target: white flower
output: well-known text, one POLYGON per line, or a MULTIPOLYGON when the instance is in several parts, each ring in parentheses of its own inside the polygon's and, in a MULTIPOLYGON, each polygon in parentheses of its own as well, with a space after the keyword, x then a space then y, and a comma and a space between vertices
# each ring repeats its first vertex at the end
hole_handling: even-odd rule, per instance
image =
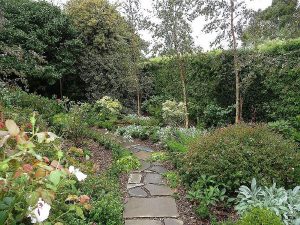
POLYGON ((77 168, 73 167, 75 166, 71 166, 70 165, 69 170, 70 173, 75 175, 78 180, 78 181, 82 181, 86 179, 87 177, 87 175, 83 173, 77 168))
POLYGON ((49 143, 54 141, 55 139, 59 138, 58 136, 51 132, 40 132, 42 133, 37 133, 36 135, 38 139, 39 144, 40 143, 43 143, 45 140, 45 143, 49 143))
POLYGON ((31 218, 31 223, 40 223, 44 221, 49 217, 51 206, 43 201, 42 200, 40 197, 39 200, 37 204, 37 209, 36 207, 33 211, 31 207, 29 207, 29 209, 31 212, 29 216, 27 216, 31 218))

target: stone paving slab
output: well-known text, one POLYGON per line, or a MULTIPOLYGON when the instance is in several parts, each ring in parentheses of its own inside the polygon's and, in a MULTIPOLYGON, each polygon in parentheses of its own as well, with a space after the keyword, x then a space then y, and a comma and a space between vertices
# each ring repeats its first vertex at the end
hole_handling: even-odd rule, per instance
POLYGON ((175 219, 165 219, 164 222, 165 225, 183 225, 183 221, 175 219))
POLYGON ((130 174, 128 182, 130 184, 140 184, 142 179, 142 174, 136 173, 132 174, 130 174))
POLYGON ((146 189, 150 192, 151 196, 170 196, 174 194, 174 191, 170 188, 167 186, 163 185, 147 184, 146 186, 145 184, 145 189, 146 189))
POLYGON ((150 173, 146 174, 146 175, 144 179, 144 183, 147 184, 155 184, 162 185, 166 184, 166 182, 163 178, 162 175, 158 174, 155 174, 150 173))
POLYGON ((162 222, 163 221, 153 220, 126 220, 125 223, 125 225, 163 225, 162 222))
POLYGON ((168 197, 159 197, 155 198, 132 198, 128 199, 128 201, 125 205, 124 218, 152 218, 150 217, 158 218, 162 218, 166 217, 175 218, 179 217, 176 204, 174 198, 168 197))
POLYGON ((150 158, 152 154, 148 152, 141 151, 133 154, 139 159, 142 160, 146 160, 150 158))
POLYGON ((149 147, 145 146, 138 145, 138 146, 133 147, 133 148, 138 150, 141 151, 149 152, 153 152, 153 149, 149 147))
POLYGON ((131 197, 144 197, 144 198, 148 196, 147 192, 144 191, 141 187, 137 187, 137 188, 130 189, 128 192, 131 197))
POLYGON ((150 168, 151 164, 150 163, 143 160, 140 160, 141 166, 141 168, 136 171, 138 172, 142 172, 150 168))
POLYGON ((166 173, 168 170, 162 166, 153 166, 148 169, 157 173, 162 174, 166 173))
POLYGON ((145 185, 143 183, 139 183, 137 184, 127 184, 127 189, 130 189, 143 186, 145 185))

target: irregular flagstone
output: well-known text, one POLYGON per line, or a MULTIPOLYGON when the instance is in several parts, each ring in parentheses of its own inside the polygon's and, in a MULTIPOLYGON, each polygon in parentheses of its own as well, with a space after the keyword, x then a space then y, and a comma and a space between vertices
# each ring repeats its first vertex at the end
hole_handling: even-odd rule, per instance
POLYGON ((140 159, 141 167, 138 171, 137 169, 138 172, 142 172, 150 168, 151 164, 148 162, 141 160, 140 159))
POLYGON ((156 184, 161 185, 166 184, 166 182, 163 178, 162 175, 159 174, 147 173, 144 179, 144 183, 147 184, 156 184))
POLYGON ((153 217, 158 218, 168 217, 175 218, 179 217, 178 211, 177 210, 176 203, 174 199, 170 197, 158 197, 156 198, 132 198, 128 199, 128 201, 125 205, 124 218, 149 218, 153 217))
POLYGON ((159 162, 153 162, 152 164, 155 166, 163 166, 163 163, 159 162))
POLYGON ((175 219, 165 219, 164 222, 165 225, 183 225, 183 221, 175 219))
POLYGON ((136 149, 140 151, 151 152, 153 152, 153 149, 149 147, 145 146, 143 146, 137 145, 139 146, 135 146, 134 149, 136 149))
POLYGON ((144 186, 146 187, 145 188, 149 191, 151 196, 170 196, 174 194, 174 191, 170 188, 168 186, 162 185, 148 184, 144 186))
POLYGON ((132 197, 145 197, 143 198, 147 197, 148 193, 147 195, 147 191, 146 193, 141 187, 136 187, 138 188, 133 188, 128 191, 129 195, 132 197))
POLYGON ((168 170, 162 166, 152 166, 152 167, 148 169, 150 170, 160 174, 166 173, 168 170))
POLYGON ((127 184, 127 189, 130 189, 143 186, 145 185, 143 183, 139 183, 137 184, 127 184))
POLYGON ((163 225, 162 222, 163 221, 153 220, 126 220, 125 223, 125 225, 163 225))
POLYGON ((138 159, 142 160, 146 160, 150 158, 151 157, 151 153, 142 151, 139 152, 134 153, 134 154, 138 159))
POLYGON ((140 184, 142 179, 142 174, 136 173, 132 174, 130 174, 128 182, 130 184, 140 184))

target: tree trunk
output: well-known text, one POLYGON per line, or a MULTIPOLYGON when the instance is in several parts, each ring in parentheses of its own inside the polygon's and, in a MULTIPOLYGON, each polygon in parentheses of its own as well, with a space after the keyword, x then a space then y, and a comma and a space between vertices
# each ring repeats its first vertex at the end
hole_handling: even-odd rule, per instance
POLYGON ((60 82, 60 98, 63 99, 63 88, 62 77, 59 82, 60 82))
POLYGON ((178 52, 177 55, 177 59, 180 72, 180 77, 182 88, 183 100, 184 104, 185 122, 185 128, 187 128, 189 127, 189 123, 188 106, 188 99, 187 95, 186 80, 185 70, 184 65, 182 61, 181 55, 178 52))
POLYGON ((239 68, 239 63, 237 50, 237 46, 236 33, 234 23, 234 13, 235 9, 234 0, 230 0, 231 4, 230 10, 231 16, 231 33, 233 44, 234 64, 234 69, 236 80, 236 110, 235 123, 237 124, 241 122, 242 118, 242 112, 241 93, 240 89, 241 87, 240 77, 239 68))
POLYGON ((140 84, 138 74, 138 70, 137 66, 138 60, 138 55, 139 53, 137 45, 136 35, 137 34, 133 33, 132 51, 133 61, 134 59, 133 66, 133 74, 135 82, 136 87, 137 107, 137 114, 140 118, 141 114, 141 95, 140 84))

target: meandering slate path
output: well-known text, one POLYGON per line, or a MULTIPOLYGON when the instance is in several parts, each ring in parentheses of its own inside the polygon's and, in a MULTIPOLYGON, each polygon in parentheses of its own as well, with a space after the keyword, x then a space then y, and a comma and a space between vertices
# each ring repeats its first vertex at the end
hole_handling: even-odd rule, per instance
POLYGON ((123 216, 125 220, 125 225, 183 225, 183 222, 180 220, 175 200, 172 196, 175 192, 170 188, 168 187, 166 182, 163 178, 162 174, 168 171, 158 162, 150 162, 148 161, 153 151, 151 147, 140 145, 125 146, 131 150, 136 157, 140 159, 142 166, 140 170, 132 172, 129 176, 127 187, 128 194, 130 197, 126 199, 124 212, 123 216))
POLYGON ((174 192, 167 184, 162 175, 164 173, 168 171, 163 165, 158 162, 150 162, 149 160, 154 150, 145 144, 128 143, 115 135, 104 130, 98 130, 102 133, 109 136, 128 149, 132 151, 135 156, 140 160, 142 167, 138 170, 132 172, 129 176, 127 186, 128 197, 125 201, 125 209, 123 215, 125 221, 125 225, 183 225, 183 223, 180 219, 175 200, 173 196, 174 192))

